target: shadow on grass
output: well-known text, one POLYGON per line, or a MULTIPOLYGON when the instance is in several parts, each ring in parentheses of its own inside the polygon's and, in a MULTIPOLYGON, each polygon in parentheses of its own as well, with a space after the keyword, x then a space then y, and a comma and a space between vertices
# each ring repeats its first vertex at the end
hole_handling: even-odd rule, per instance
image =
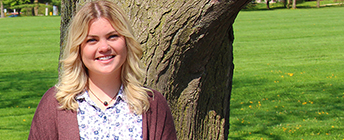
POLYGON ((18 72, 20 71, 12 72, 4 72, 0 73, 0 108, 19 107, 29 107, 36 108, 43 94, 51 87, 56 83, 57 77, 57 71, 47 71, 43 70, 41 71, 30 71, 18 72))

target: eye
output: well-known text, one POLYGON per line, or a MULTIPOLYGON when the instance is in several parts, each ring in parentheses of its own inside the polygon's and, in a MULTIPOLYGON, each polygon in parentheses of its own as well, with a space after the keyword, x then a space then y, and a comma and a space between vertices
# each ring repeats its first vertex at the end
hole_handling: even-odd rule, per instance
POLYGON ((115 34, 111 35, 107 38, 111 39, 115 39, 119 37, 119 35, 118 34, 115 34))
POLYGON ((88 43, 98 41, 96 39, 92 38, 88 39, 87 38, 86 43, 88 43))

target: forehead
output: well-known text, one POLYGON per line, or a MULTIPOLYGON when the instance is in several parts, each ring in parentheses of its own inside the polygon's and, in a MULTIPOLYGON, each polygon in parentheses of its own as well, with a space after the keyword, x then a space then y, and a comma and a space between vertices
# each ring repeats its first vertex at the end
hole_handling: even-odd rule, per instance
POLYGON ((104 18, 96 18, 91 21, 89 25, 89 29, 88 34, 92 33, 96 33, 109 32, 116 31, 116 30, 108 19, 104 18))

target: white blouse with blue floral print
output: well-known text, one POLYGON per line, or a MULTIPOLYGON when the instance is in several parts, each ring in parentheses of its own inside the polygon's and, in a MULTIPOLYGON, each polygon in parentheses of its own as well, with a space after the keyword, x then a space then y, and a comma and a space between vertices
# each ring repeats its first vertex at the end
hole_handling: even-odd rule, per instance
POLYGON ((142 139, 142 115, 137 115, 129 111, 129 107, 124 97, 123 93, 123 89, 121 88, 118 93, 114 105, 110 106, 104 111, 103 111, 91 100, 87 91, 76 97, 77 101, 79 105, 77 116, 80 134, 80 140, 89 139, 99 140, 101 139, 124 140, 142 139))

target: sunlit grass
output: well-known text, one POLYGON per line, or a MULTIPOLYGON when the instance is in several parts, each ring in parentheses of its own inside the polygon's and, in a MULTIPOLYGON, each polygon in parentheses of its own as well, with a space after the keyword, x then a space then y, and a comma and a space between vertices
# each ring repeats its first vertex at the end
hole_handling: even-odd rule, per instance
POLYGON ((243 11, 239 13, 234 25, 235 40, 234 45, 234 58, 235 68, 231 103, 230 130, 229 139, 303 139, 307 140, 312 139, 344 139, 344 109, 342 102, 344 99, 344 68, 343 64, 344 56, 344 51, 343 47, 344 41, 344 19, 342 15, 344 7, 331 7, 333 8, 308 9, 261 11, 243 11))
MULTIPOLYGON (((245 9, 242 10, 246 11, 251 11, 264 10, 268 10, 267 7, 266 2, 265 0, 261 0, 263 1, 260 3, 251 3, 247 5, 245 9)), ((337 7, 344 6, 344 0, 320 0, 320 8, 329 7, 337 7)), ((316 0, 306 1, 302 0, 304 1, 297 0, 296 9, 304 9, 313 8, 317 8, 317 2, 316 0)), ((270 1, 269 6, 270 10, 279 9, 283 9, 287 8, 287 4, 285 8, 284 6, 284 3, 276 0, 273 1, 275 2, 271 2, 271 0, 270 1)), ((292 4, 291 2, 289 8, 292 8, 292 4)))
POLYGON ((17 17, 15 18, 8 18, 0 19, 0 101, 0 139, 9 140, 20 140, 27 139, 33 115, 41 97, 49 87, 53 86, 57 78, 57 70, 59 50, 59 37, 60 17, 17 17))
MULTIPOLYGON (((343 112, 342 102, 344 98, 344 72, 342 64, 344 55, 342 47, 344 43, 344 30, 342 12, 344 7, 335 7, 333 8, 284 10, 240 12, 234 26, 235 32, 234 52, 235 62, 235 70, 231 103, 231 125, 229 139, 344 139, 343 112)), ((59 29, 60 17, 21 17, 0 19, 0 139, 27 139, 33 114, 38 103, 44 92, 56 82, 59 47, 59 29)))

